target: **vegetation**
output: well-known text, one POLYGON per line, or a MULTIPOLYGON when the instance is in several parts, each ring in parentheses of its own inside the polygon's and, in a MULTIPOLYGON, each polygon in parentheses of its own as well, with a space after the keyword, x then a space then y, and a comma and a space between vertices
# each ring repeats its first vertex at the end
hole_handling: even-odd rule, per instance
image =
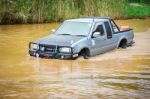
POLYGON ((5 24, 24 23, 34 23, 53 22, 60 22, 64 20, 69 18, 73 18, 85 16, 109 16, 113 18, 121 19, 130 18, 144 18, 150 16, 150 11, 149 0, 0 0, 0 24, 5 24), (129 4, 133 2, 135 3, 139 3, 137 4, 129 4))
POLYGON ((144 18, 150 16, 150 5, 146 5, 140 4, 142 5, 136 4, 132 4, 134 5, 127 5, 129 6, 125 8, 124 11, 125 18, 131 18, 129 19, 134 18, 144 18))

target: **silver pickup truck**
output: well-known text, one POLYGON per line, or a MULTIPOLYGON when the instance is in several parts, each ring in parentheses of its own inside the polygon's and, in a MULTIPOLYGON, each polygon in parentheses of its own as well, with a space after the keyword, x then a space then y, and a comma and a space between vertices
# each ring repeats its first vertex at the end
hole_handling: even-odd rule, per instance
POLYGON ((74 59, 78 57, 78 56, 82 56, 86 59, 92 56, 109 51, 116 48, 125 48, 133 44, 133 39, 134 37, 133 30, 129 28, 124 28, 120 29, 113 20, 113 19, 105 17, 83 17, 85 18, 73 19, 67 20, 61 24, 58 28, 59 29, 53 30, 52 34, 48 36, 42 38, 34 42, 30 42, 29 45, 29 53, 31 56, 40 57, 54 58, 61 59, 74 59))

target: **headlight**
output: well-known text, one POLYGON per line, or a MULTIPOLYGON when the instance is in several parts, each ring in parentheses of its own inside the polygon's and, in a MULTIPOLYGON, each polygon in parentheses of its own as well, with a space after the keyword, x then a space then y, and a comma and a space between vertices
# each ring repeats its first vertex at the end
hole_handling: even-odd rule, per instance
POLYGON ((34 43, 31 43, 30 48, 32 50, 38 50, 39 49, 39 45, 34 43))
POLYGON ((59 51, 62 52, 67 53, 71 53, 71 48, 65 47, 59 48, 59 51))

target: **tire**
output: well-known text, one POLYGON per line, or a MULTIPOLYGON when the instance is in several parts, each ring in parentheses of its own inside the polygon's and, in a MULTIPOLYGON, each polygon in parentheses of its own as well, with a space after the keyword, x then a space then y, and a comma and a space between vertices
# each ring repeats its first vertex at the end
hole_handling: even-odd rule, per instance
POLYGON ((85 59, 89 59, 90 57, 89 49, 85 48, 81 50, 79 54, 79 56, 83 57, 85 59))
POLYGON ((126 42, 124 42, 121 47, 122 48, 124 49, 128 47, 127 46, 126 42))
POLYGON ((88 57, 87 53, 83 53, 83 55, 82 55, 84 59, 89 59, 89 55, 88 57))
POLYGON ((127 48, 128 44, 127 46, 127 39, 126 41, 125 39, 121 41, 119 45, 119 47, 124 49, 127 48))

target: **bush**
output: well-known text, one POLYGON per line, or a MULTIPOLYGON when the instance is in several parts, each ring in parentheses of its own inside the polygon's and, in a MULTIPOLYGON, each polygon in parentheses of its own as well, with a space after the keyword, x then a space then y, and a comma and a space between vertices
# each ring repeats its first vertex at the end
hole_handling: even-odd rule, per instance
POLYGON ((149 5, 145 5, 144 4, 137 6, 129 5, 125 8, 124 12, 125 18, 145 18, 150 16, 150 6, 149 5))

